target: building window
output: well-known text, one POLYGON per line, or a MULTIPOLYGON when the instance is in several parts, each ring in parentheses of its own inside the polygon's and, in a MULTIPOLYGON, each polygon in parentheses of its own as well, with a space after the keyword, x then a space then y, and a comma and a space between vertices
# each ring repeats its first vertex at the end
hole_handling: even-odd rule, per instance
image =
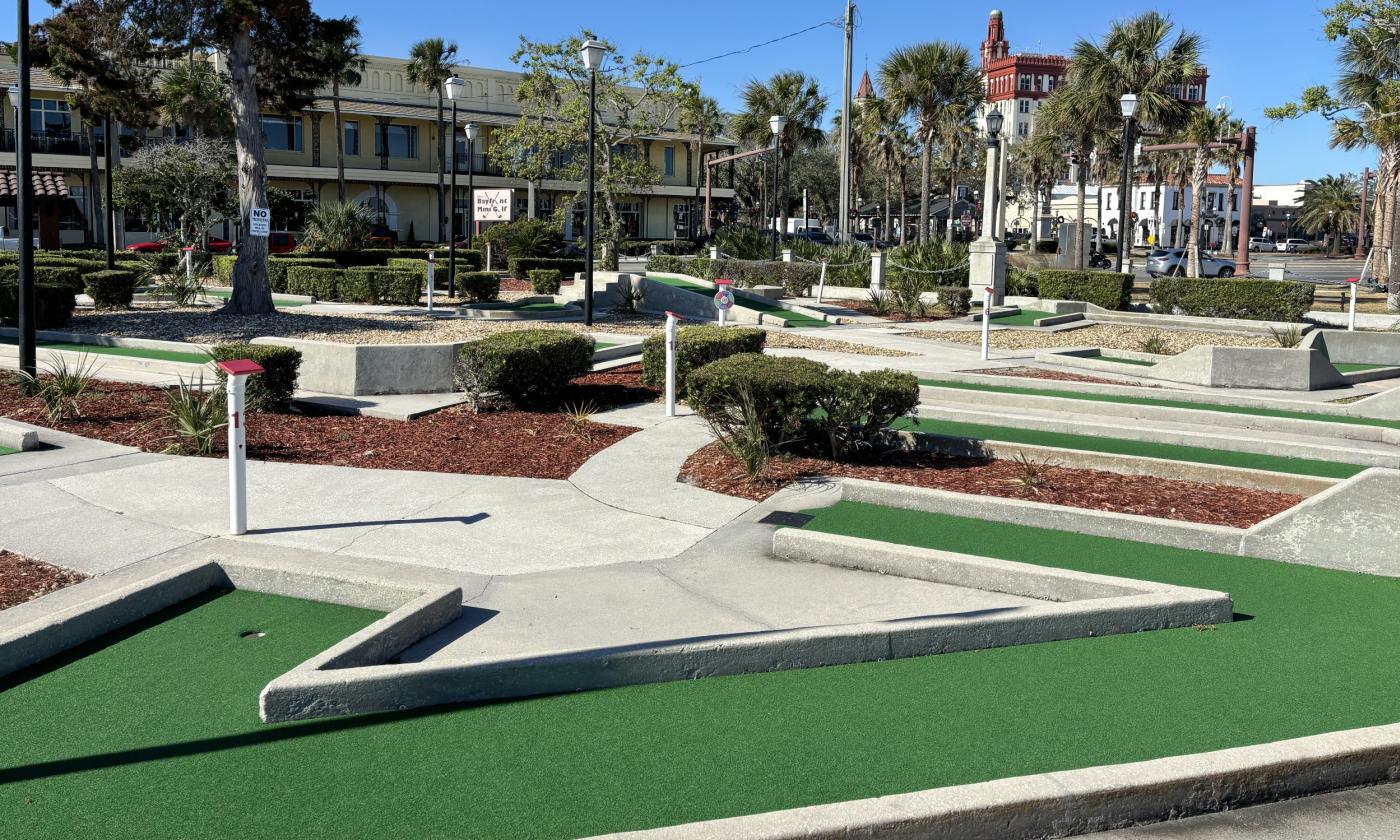
POLYGON ((663 148, 663 174, 667 177, 671 177, 675 175, 675 151, 674 147, 668 146, 663 148))
POLYGON ((1029 134, 1029 123, 1025 121, 1019 121, 1017 131, 1019 137, 1027 137, 1029 134))
POLYGON ((1028 114, 1030 111, 1030 100, 1026 99, 1021 99, 1019 102, 1019 111, 1023 114, 1028 114))
POLYGON ((618 202, 617 206, 622 234, 624 238, 636 239, 640 237, 641 202, 618 202))
POLYGON ((63 100, 43 99, 31 99, 30 105, 31 113, 31 134, 66 135, 70 133, 72 128, 71 116, 67 102, 63 100))
POLYGON ((265 147, 268 151, 279 151, 302 152, 303 146, 302 123, 300 119, 295 119, 279 117, 263 117, 260 121, 265 147))
POLYGON ((343 124, 344 135, 343 146, 345 155, 354 156, 360 155, 360 133, 358 121, 345 121, 343 124))
POLYGON ((88 229, 88 222, 86 217, 87 201, 86 187, 82 185, 69 185, 69 200, 62 203, 60 212, 59 225, 59 230, 83 231, 88 229))
POLYGON ((1175 190, 1172 194, 1172 210, 1180 210, 1181 197, 1181 193, 1175 190))
POLYGON ((1147 195, 1146 191, 1139 193, 1139 209, 1146 209, 1147 195))
POLYGON ((1155 189, 1152 193, 1151 207, 1154 211, 1158 209, 1159 205, 1160 197, 1158 192, 1155 189))
POLYGON ((1026 91, 1032 90, 1032 80, 1030 74, 1019 74, 1019 90, 1026 91))
POLYGON ((380 131, 376 133, 376 143, 375 154, 382 157, 386 155, 392 158, 417 158, 417 126, 391 125, 382 126, 380 131))

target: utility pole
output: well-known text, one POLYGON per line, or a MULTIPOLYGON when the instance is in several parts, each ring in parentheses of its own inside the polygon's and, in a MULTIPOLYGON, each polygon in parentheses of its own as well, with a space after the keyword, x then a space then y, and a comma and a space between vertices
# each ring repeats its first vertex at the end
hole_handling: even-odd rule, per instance
POLYGON ((1365 168, 1361 182, 1360 199, 1360 210, 1357 228, 1356 241, 1353 255, 1353 259, 1364 259, 1367 250, 1365 244, 1367 233, 1367 219, 1368 189, 1370 178, 1369 168, 1365 168))
POLYGON ((844 56, 842 121, 840 143, 840 189, 839 196, 838 241, 844 243, 849 240, 851 199, 852 192, 851 173, 852 93, 852 56, 855 4, 848 0, 846 8, 844 27, 844 56))
POLYGON ((19 370, 31 377, 37 375, 36 356, 36 311, 33 242, 33 220, 34 208, 30 142, 31 137, 30 84, 30 30, 27 0, 19 0, 16 42, 17 88, 18 100, 14 103, 18 111, 15 136, 16 160, 16 209, 19 219, 17 313, 19 370))

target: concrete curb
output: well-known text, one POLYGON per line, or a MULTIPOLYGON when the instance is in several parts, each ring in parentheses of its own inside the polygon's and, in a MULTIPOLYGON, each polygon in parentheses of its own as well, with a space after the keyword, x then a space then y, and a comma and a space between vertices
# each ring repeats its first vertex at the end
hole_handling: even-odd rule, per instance
POLYGON ((18 424, 5 418, 0 418, 0 446, 22 452, 37 449, 40 443, 37 429, 18 424))

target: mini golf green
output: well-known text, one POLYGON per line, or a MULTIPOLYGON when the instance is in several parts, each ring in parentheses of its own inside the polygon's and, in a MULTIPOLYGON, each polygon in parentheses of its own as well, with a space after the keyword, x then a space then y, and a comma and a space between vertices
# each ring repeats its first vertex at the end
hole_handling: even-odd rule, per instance
POLYGON ((919 383, 928 386, 964 390, 1052 397, 1099 402, 1117 403, 1252 415, 1382 427, 1400 429, 1400 421, 1377 419, 1348 415, 1337 415, 1253 406, 1243 406, 1192 402, 1159 398, 1123 396, 1114 394, 1093 393, 1019 386, 926 379, 919 383))
POLYGON ((566 309, 565 305, 556 303, 529 303, 510 308, 515 309, 529 311, 560 311, 566 309))
MULTIPOLYGON (((783 321, 792 327, 826 327, 830 325, 827 321, 791 311, 771 302, 748 297, 740 299, 736 297, 735 307, 753 310, 783 321)), ((715 290, 679 278, 654 275, 647 275, 650 280, 712 298, 715 290)))
POLYGON ((1398 367, 1394 365, 1378 364, 1352 363, 1338 363, 1334 362, 1333 365, 1342 374, 1360 372, 1384 369, 1398 367))
POLYGON ((993 314, 992 324, 998 326, 1035 326, 1035 321, 1044 318, 1054 317, 1054 313, 1034 310, 1023 309, 1018 312, 1004 315, 993 314))
POLYGON ((1332 478, 1348 478, 1366 470, 1364 466, 1308 459, 1219 450, 1192 446, 1146 442, 1108 437, 1043 431, 924 418, 898 420, 892 427, 952 437, 994 441, 1155 458, 1332 478))
MULTIPOLYGON (((191 352, 91 344, 39 341, 37 345, 39 349, 56 350, 102 355, 107 355, 196 364, 206 364, 212 359, 208 354, 191 352)), ((17 339, 10 337, 0 337, 0 343, 13 345, 17 344, 17 339)))
MULTIPOLYGON (((272 297, 275 306, 281 308, 292 308, 306 305, 307 301, 284 298, 275 294, 272 297)), ((220 289, 214 290, 206 290, 202 293, 206 296, 226 299, 230 297, 232 291, 220 289)))
POLYGON ((0 446, 0 456, 10 455, 13 454, 17 454, 19 450, 14 449, 3 446, 0 446))
POLYGON ((1120 364, 1143 366, 1154 366, 1156 362, 1148 360, 1137 359, 1105 355, 1100 354, 1096 356, 1090 357, 1098 360, 1120 364))

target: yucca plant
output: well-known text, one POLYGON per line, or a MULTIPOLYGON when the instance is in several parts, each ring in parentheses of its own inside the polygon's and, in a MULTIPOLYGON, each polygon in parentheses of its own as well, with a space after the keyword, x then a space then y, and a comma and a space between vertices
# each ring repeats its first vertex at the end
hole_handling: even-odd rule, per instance
POLYGON ((1296 348, 1302 343, 1303 337, 1301 325, 1291 325, 1280 329, 1270 326, 1269 329, 1272 336, 1281 348, 1291 349, 1296 348))
POLYGON ((1140 343, 1140 348, 1141 352, 1157 355, 1164 355, 1168 354, 1168 346, 1166 340, 1162 335, 1155 333, 1143 339, 1140 343))
POLYGON ((724 451, 741 465, 746 480, 750 485, 762 476, 776 448, 763 424, 763 412, 749 383, 740 383, 736 391, 737 399, 733 409, 720 415, 705 418, 710 429, 724 451))
POLYGON ((66 356, 55 354, 46 363, 45 367, 37 377, 21 371, 20 376, 22 392, 37 397, 44 403, 48 421, 55 423, 82 416, 79 400, 94 382, 94 374, 101 368, 92 357, 82 353, 71 364, 66 356))
POLYGON ((350 251, 362 249, 372 228, 373 220, 367 208, 353 203, 318 205, 305 215, 303 243, 307 251, 350 251))
POLYGON ((197 383, 192 378, 188 383, 182 376, 177 386, 168 390, 165 414, 173 429, 175 441, 166 451, 173 453, 206 456, 212 454, 219 430, 226 426, 226 415, 222 389, 206 389, 201 374, 197 383))
POLYGON ((587 438, 592 419, 599 409, 595 403, 589 401, 584 403, 574 404, 566 404, 562 412, 569 424, 569 428, 564 436, 587 438))

